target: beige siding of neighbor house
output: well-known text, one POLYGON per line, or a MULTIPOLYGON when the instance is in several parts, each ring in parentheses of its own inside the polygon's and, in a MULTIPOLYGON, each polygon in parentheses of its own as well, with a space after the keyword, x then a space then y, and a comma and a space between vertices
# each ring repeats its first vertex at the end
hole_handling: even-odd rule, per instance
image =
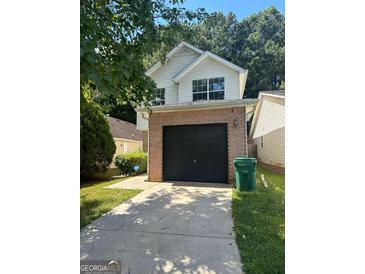
POLYGON ((257 155, 258 161, 271 165, 285 167, 285 127, 281 127, 283 128, 278 129, 260 137, 253 139, 253 143, 257 145, 257 155))
POLYGON ((178 85, 174 83, 172 79, 175 76, 200 56, 196 53, 188 49, 183 48, 182 50, 175 55, 169 60, 166 60, 166 63, 159 69, 150 76, 156 83, 158 88, 165 88, 165 104, 174 104, 178 103, 178 85))
POLYGON ((116 146, 116 150, 114 155, 113 158, 113 162, 110 167, 115 167, 114 162, 115 157, 122 154, 133 152, 139 152, 143 151, 143 142, 141 141, 136 141, 127 139, 119 138, 113 138, 116 146))
POLYGON ((116 150, 115 154, 117 155, 122 154, 133 152, 139 152, 143 150, 143 146, 142 141, 137 141, 119 138, 113 138, 116 146, 116 150))
MULTIPOLYGON (((179 82, 179 103, 189 102, 193 101, 192 94, 192 80, 206 79, 219 77, 224 77, 225 96, 224 100, 236 99, 240 99, 241 96, 240 91, 240 76, 238 72, 233 70, 222 64, 210 58, 207 58, 197 65, 182 78, 179 82)), ((208 91, 209 89, 209 81, 208 83, 208 91)))

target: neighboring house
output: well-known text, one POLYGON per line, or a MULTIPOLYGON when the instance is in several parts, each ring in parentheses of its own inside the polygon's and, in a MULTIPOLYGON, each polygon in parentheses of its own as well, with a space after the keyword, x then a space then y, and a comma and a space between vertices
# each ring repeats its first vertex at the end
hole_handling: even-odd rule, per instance
POLYGON ((257 159, 261 162, 276 167, 285 168, 285 91, 266 91, 259 93, 259 102, 256 108, 253 118, 249 136, 251 142, 257 146, 257 159))
POLYGON ((242 99, 244 92, 247 75, 246 70, 210 52, 199 49, 185 42, 183 42, 167 54, 166 62, 155 64, 145 73, 156 82, 158 89, 151 107, 137 107, 137 129, 148 132, 148 173, 150 181, 193 181, 226 183, 234 180, 234 172, 233 161, 236 156, 247 156, 246 113, 252 112, 258 99, 242 99))
POLYGON ((116 149, 114 157, 118 155, 127 153, 132 152, 136 152, 143 151, 143 133, 136 129, 136 125, 134 124, 111 117, 108 116, 107 118, 109 125, 111 134, 112 134, 116 147, 116 149))

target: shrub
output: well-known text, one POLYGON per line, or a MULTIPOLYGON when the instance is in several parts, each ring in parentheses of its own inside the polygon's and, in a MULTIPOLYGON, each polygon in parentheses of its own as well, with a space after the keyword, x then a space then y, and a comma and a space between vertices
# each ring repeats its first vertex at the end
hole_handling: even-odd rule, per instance
POLYGON ((81 177, 91 177, 96 174, 105 171, 108 166, 112 162, 114 153, 116 148, 111 134, 109 130, 109 124, 101 111, 99 106, 94 103, 90 97, 90 92, 88 89, 84 89, 81 93, 80 110, 80 173, 81 177))
POLYGON ((132 153, 128 153, 120 155, 116 157, 114 162, 121 172, 123 174, 127 175, 137 173, 143 173, 147 171, 147 157, 146 153, 142 152, 136 152, 132 153), (141 168, 136 172, 133 168, 138 165, 141 168))

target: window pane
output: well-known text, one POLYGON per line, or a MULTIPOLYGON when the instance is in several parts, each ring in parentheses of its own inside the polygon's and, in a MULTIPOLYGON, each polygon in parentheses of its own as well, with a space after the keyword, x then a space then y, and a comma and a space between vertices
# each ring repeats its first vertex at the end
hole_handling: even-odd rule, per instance
POLYGON ((152 105, 164 105, 165 103, 165 88, 158 88, 155 93, 154 100, 152 101, 152 105))
POLYGON ((217 78, 210 78, 209 81, 209 90, 211 91, 220 90, 224 90, 224 77, 221 77, 217 78))
POLYGON ((218 77, 216 78, 210 78, 209 81, 209 100, 223 100, 224 98, 224 77, 218 77))
POLYGON ((200 92, 208 91, 207 90, 207 79, 200 79, 198 80, 193 80, 192 83, 192 89, 193 93, 200 92))
POLYGON ((224 91, 216 91, 212 92, 209 92, 209 100, 223 100, 224 98, 224 91))
POLYGON ((207 100, 207 93, 197 93, 193 94, 193 101, 206 100, 207 100))

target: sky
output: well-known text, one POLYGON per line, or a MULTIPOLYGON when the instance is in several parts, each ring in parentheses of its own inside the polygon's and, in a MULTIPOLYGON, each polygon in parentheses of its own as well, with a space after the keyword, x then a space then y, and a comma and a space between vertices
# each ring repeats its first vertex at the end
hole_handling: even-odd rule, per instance
POLYGON ((238 21, 252 14, 260 11, 271 6, 275 6, 277 9, 283 13, 285 13, 285 0, 185 0, 184 5, 180 5, 190 10, 194 10, 200 7, 205 8, 207 12, 212 13, 210 12, 220 11, 226 14, 231 11, 236 14, 238 21))

